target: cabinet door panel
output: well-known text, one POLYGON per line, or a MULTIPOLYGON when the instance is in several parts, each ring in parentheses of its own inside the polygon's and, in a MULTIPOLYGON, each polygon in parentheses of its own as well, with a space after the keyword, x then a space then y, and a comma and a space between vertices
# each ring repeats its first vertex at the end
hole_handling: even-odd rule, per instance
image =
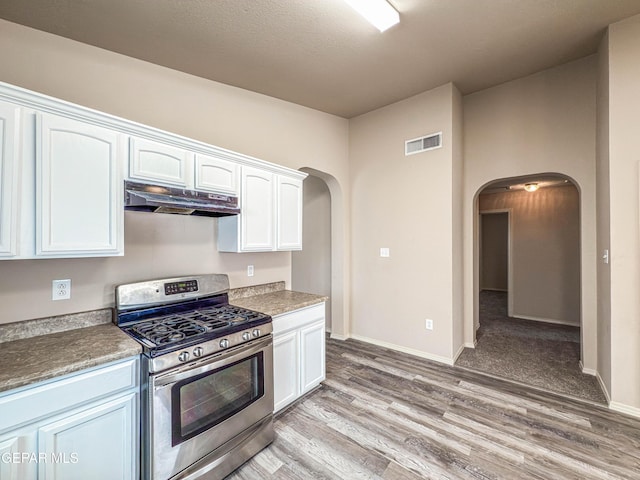
POLYGON ((300 334, 301 366, 301 394, 305 393, 321 383, 325 378, 325 324, 324 320, 308 326, 301 329, 300 334))
POLYGON ((188 188, 193 188, 192 171, 193 154, 185 150, 156 142, 131 137, 130 144, 130 164, 129 177, 133 179, 188 188))
POLYGON ((44 480, 111 480, 115 479, 132 480, 136 478, 137 472, 135 456, 137 452, 137 433, 137 394, 130 394, 41 427, 38 432, 40 453, 46 453, 48 459, 57 460, 39 464, 39 479, 44 480))
POLYGON ((18 170, 17 158, 19 114, 20 110, 18 106, 0 101, 0 257, 10 257, 16 255, 17 216, 18 170))
POLYGON ((36 478, 36 461, 29 461, 37 459, 36 434, 34 430, 25 430, 10 433, 7 437, 0 438, 0 480, 19 480, 32 478, 36 478))
POLYGON ((298 250, 302 249, 302 234, 303 182, 298 179, 293 179, 279 176, 277 188, 277 239, 277 250, 298 250))
POLYGON ((296 399, 299 394, 299 369, 298 332, 295 331, 274 337, 273 353, 274 375, 274 412, 278 411, 296 399))
POLYGON ((241 238, 242 242, 241 251, 268 251, 274 249, 274 174, 265 171, 248 167, 243 167, 242 172, 241 238))
POLYGON ((123 224, 121 164, 122 160, 121 135, 110 130, 54 115, 42 114, 38 118, 37 126, 36 191, 36 254, 56 256, 89 256, 122 254, 123 224))
POLYGON ((233 162, 205 155, 197 154, 195 162, 196 167, 195 184, 195 188, 198 190, 229 193, 237 195, 238 191, 239 169, 239 165, 233 162))

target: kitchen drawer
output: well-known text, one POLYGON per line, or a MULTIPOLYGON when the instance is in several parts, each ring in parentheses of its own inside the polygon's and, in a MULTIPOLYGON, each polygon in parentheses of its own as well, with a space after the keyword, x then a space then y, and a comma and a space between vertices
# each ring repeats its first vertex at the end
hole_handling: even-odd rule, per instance
POLYGON ((273 334, 276 335, 290 330, 295 328, 299 328, 320 319, 325 319, 325 304, 323 301, 322 303, 297 310, 282 315, 274 316, 273 321, 273 334))
POLYGON ((3 414, 0 418, 0 433, 8 429, 17 427, 23 424, 33 423, 44 417, 52 416, 59 412, 71 409, 105 397, 113 395, 139 386, 139 357, 133 357, 125 360, 40 383, 35 385, 4 393, 0 398, 0 410, 3 414))

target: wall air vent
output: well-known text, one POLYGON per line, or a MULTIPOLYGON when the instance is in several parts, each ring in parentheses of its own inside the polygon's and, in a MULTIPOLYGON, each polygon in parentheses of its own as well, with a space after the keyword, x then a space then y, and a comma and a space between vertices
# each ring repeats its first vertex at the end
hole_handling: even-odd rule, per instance
POLYGON ((430 150, 436 149, 442 147, 442 132, 437 132, 439 133, 432 134, 418 138, 406 141, 405 144, 405 154, 406 156, 430 150))

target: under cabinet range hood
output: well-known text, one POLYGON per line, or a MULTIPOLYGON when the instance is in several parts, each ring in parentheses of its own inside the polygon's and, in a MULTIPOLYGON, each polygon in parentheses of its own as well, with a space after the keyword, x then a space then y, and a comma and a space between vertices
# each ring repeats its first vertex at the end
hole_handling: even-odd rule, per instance
POLYGON ((235 215, 240 214, 237 196, 212 193, 200 191, 125 181, 125 193, 124 206, 126 210, 146 211, 150 212, 189 215, 194 215, 215 217, 235 215))

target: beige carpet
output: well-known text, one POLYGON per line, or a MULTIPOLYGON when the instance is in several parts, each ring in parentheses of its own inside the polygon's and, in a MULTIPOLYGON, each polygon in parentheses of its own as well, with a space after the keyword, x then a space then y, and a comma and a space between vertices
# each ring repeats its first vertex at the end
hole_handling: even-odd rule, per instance
POLYGON ((601 404, 606 404, 606 399, 595 376, 583 374, 580 369, 580 328, 511 318, 507 316, 507 294, 502 292, 493 292, 485 291, 480 294, 480 327, 477 333, 477 344, 475 349, 465 348, 455 365, 494 376, 507 379, 553 392, 601 404))

